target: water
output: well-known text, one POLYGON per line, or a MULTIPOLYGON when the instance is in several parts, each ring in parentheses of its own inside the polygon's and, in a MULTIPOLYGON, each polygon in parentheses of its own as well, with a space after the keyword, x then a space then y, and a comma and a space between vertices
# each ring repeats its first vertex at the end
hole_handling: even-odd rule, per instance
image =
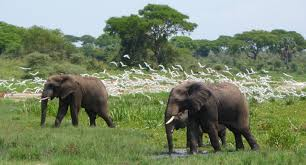
MULTIPOLYGON (((154 156, 155 159, 168 158, 170 157, 173 158, 186 157, 191 155, 192 154, 188 153, 187 149, 174 149, 174 152, 170 154, 167 153, 169 152, 162 152, 154 156)), ((196 154, 207 155, 208 153, 208 151, 200 151, 196 154)))

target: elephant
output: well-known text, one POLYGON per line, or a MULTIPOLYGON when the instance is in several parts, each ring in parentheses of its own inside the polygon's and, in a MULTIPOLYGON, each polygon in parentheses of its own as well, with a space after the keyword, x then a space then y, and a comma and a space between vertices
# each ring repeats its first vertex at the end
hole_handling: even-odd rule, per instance
MULTIPOLYGON (((177 130, 182 129, 186 127, 187 127, 187 132, 186 134, 187 136, 186 143, 186 147, 190 147, 190 132, 188 127, 187 126, 188 122, 188 111, 183 111, 185 112, 181 113, 177 116, 174 119, 169 125, 171 124, 172 129, 171 134, 175 128, 175 130, 177 130)), ((223 146, 226 146, 226 127, 223 125, 219 125, 218 135, 221 141, 223 146)), ((208 131, 201 128, 201 126, 199 126, 199 133, 197 139, 197 143, 199 147, 205 146, 203 144, 203 135, 204 133, 208 133, 208 131)))
POLYGON ((49 99, 59 98, 59 103, 58 110, 55 121, 54 127, 59 127, 63 118, 66 114, 69 106, 70 106, 70 110, 72 122, 73 126, 78 126, 78 114, 81 107, 84 108, 90 120, 90 126, 94 127, 96 124, 95 120, 97 115, 103 118, 107 124, 109 128, 114 128, 115 126, 109 114, 108 109, 107 100, 108 95, 105 87, 101 80, 93 77, 83 77, 75 75, 53 75, 48 78, 44 85, 41 97, 41 126, 44 128, 45 124, 47 105, 49 99))
POLYGON ((244 147, 242 140, 242 135, 245 137, 252 150, 258 150, 259 146, 251 132, 249 126, 249 111, 246 98, 241 92, 238 87, 230 83, 223 83, 211 84, 194 81, 186 81, 173 88, 170 93, 165 114, 165 129, 167 137, 169 154, 171 154, 173 150, 172 133, 171 135, 172 128, 170 124, 179 114, 187 110, 188 112, 188 127, 190 130, 190 137, 191 141, 190 148, 190 152, 195 155, 198 151, 197 147, 198 127, 200 126, 206 130, 207 130, 211 144, 215 152, 216 152, 221 150, 218 138, 218 132, 219 124, 223 125, 230 130, 234 134, 235 138, 236 150, 243 149, 244 147))

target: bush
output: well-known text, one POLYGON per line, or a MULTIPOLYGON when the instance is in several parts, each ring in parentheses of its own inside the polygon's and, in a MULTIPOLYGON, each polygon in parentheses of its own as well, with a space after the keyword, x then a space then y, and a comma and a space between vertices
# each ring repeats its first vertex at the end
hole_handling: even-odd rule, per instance
POLYGON ((71 63, 74 64, 81 64, 85 62, 83 61, 87 61, 86 60, 83 54, 79 53, 75 53, 77 54, 72 54, 70 58, 71 63))
POLYGON ((45 54, 37 52, 34 52, 29 54, 25 57, 26 59, 27 67, 34 68, 38 68, 42 66, 45 66, 51 62, 51 59, 48 54, 45 54))
POLYGON ((213 68, 218 71, 219 71, 223 70, 223 66, 220 64, 216 64, 216 66, 215 64, 213 68))
POLYGON ((58 64, 54 64, 53 69, 55 69, 49 72, 52 74, 78 74, 87 73, 87 70, 83 67, 81 66, 68 63, 56 63, 58 64))
POLYGON ((298 71, 298 65, 295 63, 291 63, 290 66, 291 71, 296 72, 298 71))
POLYGON ((273 63, 274 70, 280 70, 282 65, 282 62, 279 60, 275 60, 273 63))

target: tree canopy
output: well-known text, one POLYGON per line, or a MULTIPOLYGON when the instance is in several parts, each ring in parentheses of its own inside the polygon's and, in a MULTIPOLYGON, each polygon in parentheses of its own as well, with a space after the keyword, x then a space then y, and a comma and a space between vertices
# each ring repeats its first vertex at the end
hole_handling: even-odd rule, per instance
MULTIPOLYGON (((175 34, 189 32, 193 31, 197 24, 186 21, 189 17, 177 11, 166 5, 157 5, 149 4, 141 10, 139 10, 138 15, 134 15, 119 17, 113 17, 106 21, 106 26, 104 31, 114 35, 118 35, 121 40, 121 54, 129 54, 133 58, 132 63, 136 64, 149 58, 147 49, 152 51, 157 64, 165 63, 166 55, 163 49, 167 49, 171 47, 166 46, 168 43, 168 39, 175 34)), ((119 58, 123 61, 125 59, 119 58)))

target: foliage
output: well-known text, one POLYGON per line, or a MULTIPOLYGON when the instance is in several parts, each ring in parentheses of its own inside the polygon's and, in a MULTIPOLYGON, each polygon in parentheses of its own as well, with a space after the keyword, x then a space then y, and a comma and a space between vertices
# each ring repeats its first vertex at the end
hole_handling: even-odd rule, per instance
POLYGON ((94 44, 96 40, 95 37, 94 37, 90 35, 84 35, 80 37, 79 40, 80 41, 82 42, 82 45, 90 44, 94 44))
POLYGON ((13 25, 8 24, 4 22, 0 22, 0 55, 3 53, 8 53, 19 54, 19 53, 22 48, 23 37, 22 37, 24 33, 24 29, 13 25))
POLYGON ((41 27, 35 26, 33 26, 27 30, 26 34, 24 38, 24 42, 25 52, 29 53, 37 51, 43 53, 48 53, 50 54, 55 52, 59 52, 63 54, 65 54, 65 45, 68 44, 64 38, 62 33, 58 30, 49 30, 41 27))
POLYGON ((36 69, 39 67, 43 66, 47 66, 50 63, 51 59, 48 54, 45 54, 37 52, 33 52, 33 53, 27 55, 26 57, 27 67, 33 68, 36 69))
POLYGON ((118 35, 121 40, 121 50, 119 56, 117 59, 125 62, 131 65, 136 65, 143 62, 149 58, 147 49, 150 49, 153 53, 157 64, 167 63, 172 61, 164 61, 172 58, 167 56, 172 56, 164 53, 163 52, 172 50, 164 50, 171 47, 166 46, 170 37, 178 33, 192 32, 196 25, 187 21, 189 17, 173 9, 166 5, 157 5, 149 4, 139 11, 139 15, 134 15, 119 17, 113 17, 107 20, 107 24, 104 31, 109 33, 113 35, 118 35), (132 60, 127 61, 121 55, 129 54, 132 60))
POLYGON ((198 26, 194 23, 188 22, 189 17, 166 5, 149 4, 143 8, 145 9, 139 10, 139 15, 144 18, 149 25, 149 31, 148 32, 151 45, 150 47, 152 51, 153 51, 157 61, 155 63, 160 64, 166 59, 165 54, 161 53, 162 46, 167 43, 169 38, 174 35, 178 33, 182 33, 183 34, 187 32, 191 32, 198 26))
POLYGON ((104 29, 105 32, 107 32, 112 35, 117 35, 120 37, 121 41, 121 48, 120 52, 116 58, 116 60, 119 60, 124 62, 130 65, 135 65, 139 63, 142 63, 146 58, 147 54, 146 50, 147 46, 147 37, 146 32, 149 27, 147 22, 138 16, 136 15, 132 15, 127 17, 126 16, 118 18, 114 17, 111 18, 106 21, 106 26, 104 29), (127 60, 122 56, 126 54, 130 56, 131 60, 127 60))

